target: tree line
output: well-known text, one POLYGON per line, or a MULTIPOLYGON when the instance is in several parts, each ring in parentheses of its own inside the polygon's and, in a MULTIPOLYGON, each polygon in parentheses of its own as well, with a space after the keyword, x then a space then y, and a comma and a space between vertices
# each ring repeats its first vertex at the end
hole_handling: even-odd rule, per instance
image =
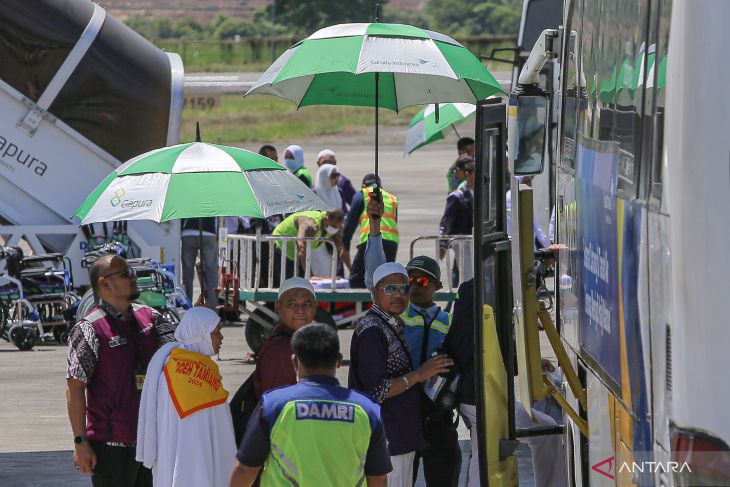
POLYGON ((243 37, 294 36, 298 38, 305 37, 320 28, 330 25, 349 22, 369 22, 373 20, 376 3, 384 4, 380 18, 381 22, 410 24, 458 37, 506 35, 517 35, 522 7, 522 0, 430 0, 425 8, 421 11, 397 9, 387 4, 385 0, 349 0, 345 2, 332 2, 328 0, 278 0, 273 4, 256 10, 250 19, 241 19, 222 14, 206 24, 189 18, 173 21, 169 19, 140 16, 131 17, 125 23, 151 41, 166 40, 198 40, 217 41, 232 40, 238 36, 243 37))

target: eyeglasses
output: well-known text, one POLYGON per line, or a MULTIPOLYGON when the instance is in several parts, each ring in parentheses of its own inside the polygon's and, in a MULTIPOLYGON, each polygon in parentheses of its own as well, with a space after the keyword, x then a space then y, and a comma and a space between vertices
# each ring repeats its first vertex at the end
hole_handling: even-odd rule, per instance
POLYGON ((126 267, 124 270, 113 272, 102 276, 100 277, 107 278, 117 275, 122 275, 126 277, 132 279, 130 278, 136 277, 137 273, 135 269, 131 267, 126 267))
POLYGON ((431 282, 429 278, 425 276, 419 276, 415 277, 409 277, 409 283, 412 287, 415 283, 422 287, 428 287, 430 282, 431 282))
POLYGON ((402 295, 407 295, 411 288, 411 284, 386 284, 383 288, 384 294, 389 296, 395 294, 396 290, 402 295))

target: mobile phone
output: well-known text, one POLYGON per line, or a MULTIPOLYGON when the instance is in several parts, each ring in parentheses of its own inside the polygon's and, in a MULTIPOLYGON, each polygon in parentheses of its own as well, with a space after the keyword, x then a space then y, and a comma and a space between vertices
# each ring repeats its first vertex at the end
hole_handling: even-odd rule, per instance
MULTIPOLYGON (((373 186, 373 190, 371 196, 371 198, 375 201, 379 203, 382 203, 382 195, 380 189, 380 187, 376 184, 374 185, 373 186)), ((380 215, 372 215, 373 220, 374 219, 380 219, 380 215)))

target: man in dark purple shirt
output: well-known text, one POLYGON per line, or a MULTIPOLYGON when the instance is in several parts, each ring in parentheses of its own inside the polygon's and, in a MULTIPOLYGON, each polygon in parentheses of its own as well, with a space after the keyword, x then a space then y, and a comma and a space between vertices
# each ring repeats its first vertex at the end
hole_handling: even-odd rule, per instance
MULTIPOLYGON (((349 373, 349 387, 366 393, 381 405, 381 411, 394 471, 388 475, 388 486, 411 487, 413 483, 413 463, 415 452, 424 448, 423 428, 420 410, 420 393, 415 385, 440 373, 446 372, 453 361, 444 355, 439 355, 428 360, 417 369, 413 369, 404 336, 404 325, 400 315, 408 305, 409 294, 408 275, 404 267, 396 263, 386 263, 377 268, 373 275, 373 306, 358 323, 353 335, 351 345, 351 363, 349 373)), ((373 237, 381 231, 377 223, 372 223, 370 232, 373 237)))
POLYGON ((254 388, 258 399, 265 392, 271 389, 296 383, 296 373, 291 362, 292 351, 291 346, 291 339, 295 331, 312 322, 314 318, 317 306, 315 293, 311 284, 308 280, 298 277, 294 277, 284 281, 280 287, 276 309, 280 319, 272 334, 265 342, 258 354, 256 368, 254 372, 254 388))
MULTIPOLYGON (((465 176, 465 184, 449 194, 447 200, 444 213, 440 222, 439 231, 439 236, 471 235, 473 230, 473 208, 474 202, 473 197, 475 165, 473 158, 463 165, 465 176)), ((456 254, 452 268, 452 286, 457 287, 460 281, 460 272, 458 264, 460 260, 460 252, 464 252, 463 248, 455 247, 456 254)), ((447 242, 443 239, 439 245, 439 258, 443 259, 447 252, 447 242)), ((467 258, 466 263, 471 262, 467 258)))
MULTIPOLYGON (((439 227, 439 236, 464 235, 471 235, 473 228, 473 194, 475 165, 472 159, 463 165, 465 174, 466 185, 452 192, 448 195, 444 212, 439 227)), ((445 241, 443 246, 440 250, 440 259, 445 255, 446 248, 445 241)))

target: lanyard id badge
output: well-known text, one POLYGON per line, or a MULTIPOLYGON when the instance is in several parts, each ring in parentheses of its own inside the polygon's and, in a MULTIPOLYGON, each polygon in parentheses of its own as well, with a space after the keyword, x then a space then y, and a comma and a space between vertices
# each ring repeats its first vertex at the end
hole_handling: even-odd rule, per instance
POLYGON ((134 374, 136 388, 138 391, 142 391, 146 375, 144 371, 138 370, 136 370, 134 374))
POLYGON ((131 321, 130 319, 131 325, 130 335, 129 336, 136 365, 133 372, 134 381, 136 390, 142 392, 146 374, 146 367, 143 367, 141 363, 141 356, 139 348, 139 339, 138 341, 139 326, 133 315, 131 321))

